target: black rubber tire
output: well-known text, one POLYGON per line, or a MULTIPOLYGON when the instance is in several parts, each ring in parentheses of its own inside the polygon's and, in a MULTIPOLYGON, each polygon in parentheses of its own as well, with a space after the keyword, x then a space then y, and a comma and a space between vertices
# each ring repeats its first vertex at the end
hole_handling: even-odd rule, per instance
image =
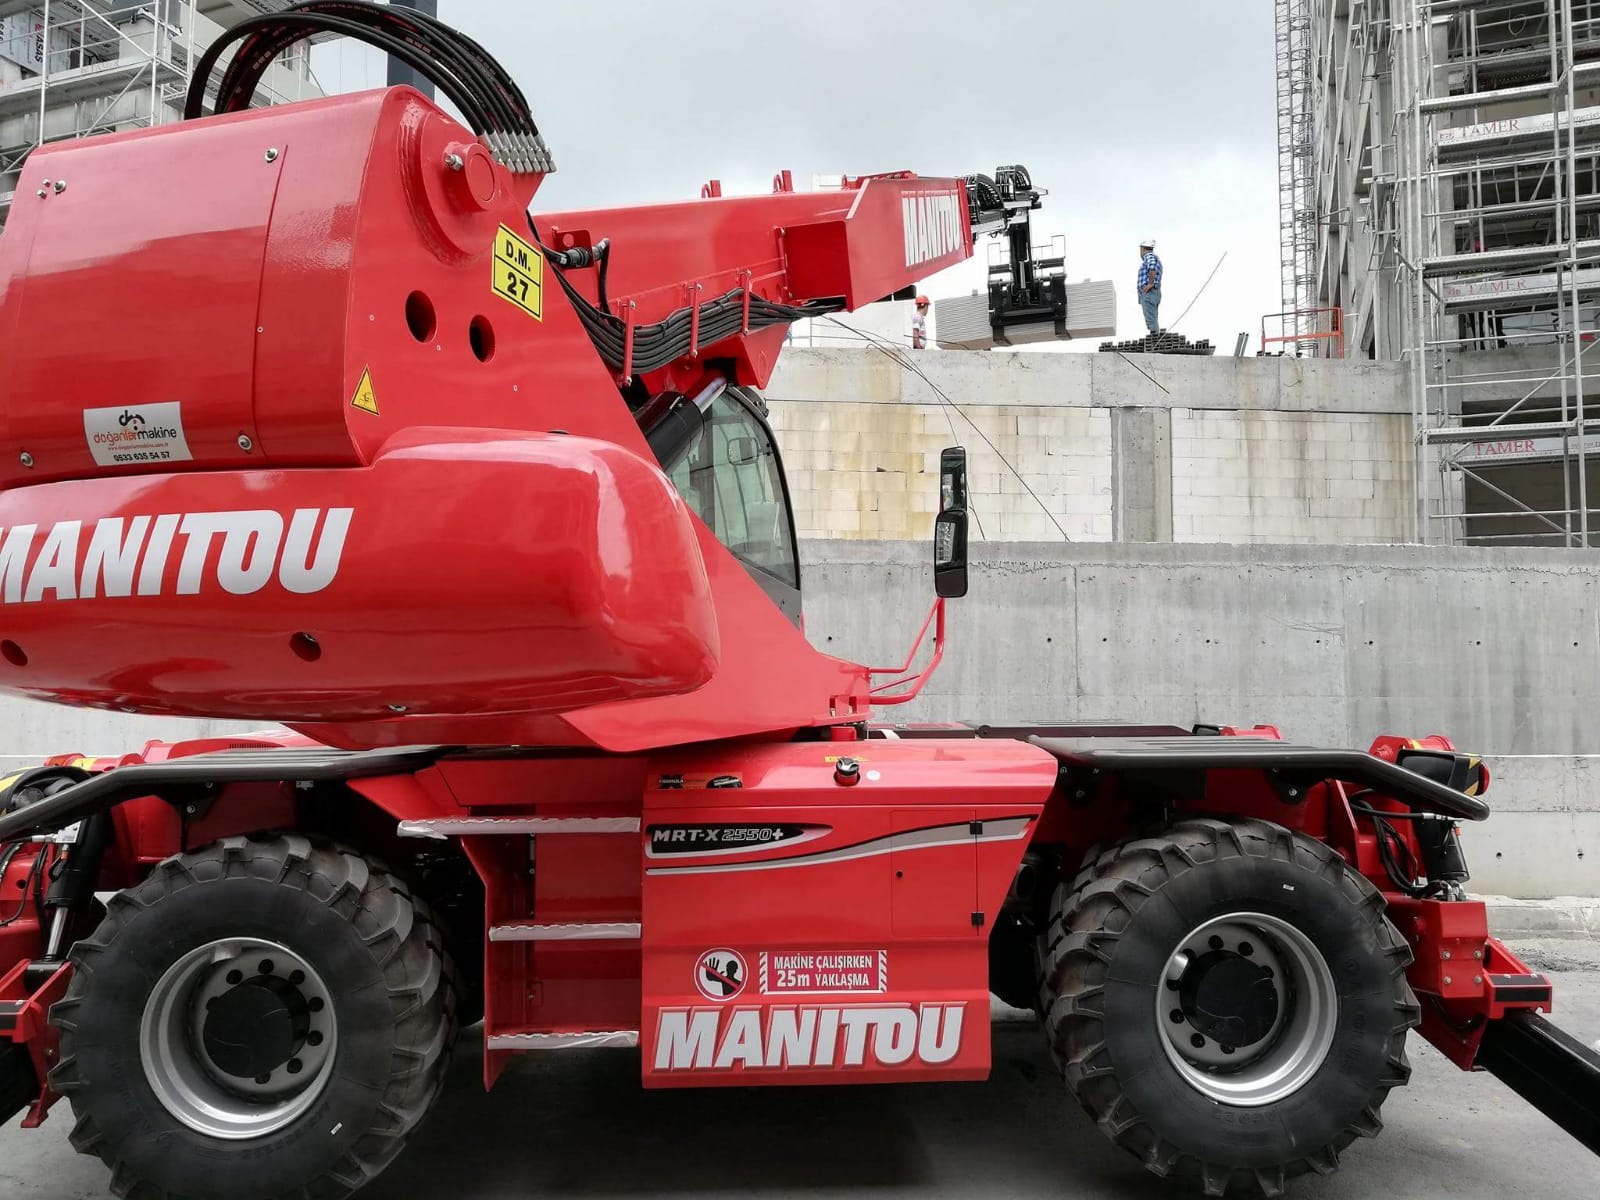
POLYGON ((1411 951, 1386 918, 1383 897, 1330 847, 1267 821, 1197 819, 1177 823, 1159 835, 1121 842, 1087 858, 1074 883, 1058 886, 1040 945, 1040 1011, 1050 1046, 1067 1084, 1102 1132, 1158 1175, 1179 1177, 1208 1195, 1282 1195, 1286 1179, 1310 1171, 1332 1173, 1350 1142, 1380 1132, 1379 1109, 1390 1089, 1408 1081, 1405 1038, 1420 1012, 1404 975, 1411 951), (1269 1106, 1240 1107, 1214 1102, 1187 1083, 1166 1057, 1157 1027, 1156 996, 1168 958, 1190 931, 1212 917, 1251 910, 1289 921, 1311 939, 1332 971, 1340 1006, 1332 1046, 1317 1073, 1295 1093, 1269 1106))
POLYGON ((157 1200, 226 1195, 237 1200, 337 1200, 367 1183, 393 1159, 440 1093, 456 1035, 453 971, 429 912, 392 874, 351 851, 292 834, 230 839, 163 861, 140 884, 113 897, 101 927, 74 948, 72 982, 49 1018, 61 1032, 61 1061, 49 1076, 52 1088, 69 1098, 77 1119, 70 1140, 79 1152, 96 1154, 112 1168, 111 1190, 127 1200, 157 1200), (209 1138, 176 1121, 158 1101, 145 1076, 139 1049, 139 1026, 146 997, 167 968, 190 949, 227 936, 252 936, 283 943, 316 967, 333 994, 339 1034, 334 1073, 316 1103, 294 1123, 271 1135, 241 1142, 209 1138))

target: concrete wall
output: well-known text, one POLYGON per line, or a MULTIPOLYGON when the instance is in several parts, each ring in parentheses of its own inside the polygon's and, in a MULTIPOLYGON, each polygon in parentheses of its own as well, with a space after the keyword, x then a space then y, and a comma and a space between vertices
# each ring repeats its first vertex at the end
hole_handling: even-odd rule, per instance
POLYGON ((34 765, 45 757, 69 753, 89 755, 119 755, 141 748, 149 740, 172 740, 243 732, 266 724, 162 718, 67 707, 0 694, 0 776, 19 766, 34 765))
MULTIPOLYGON (((1560 551, 1403 547, 1316 549, 1288 546, 976 545, 971 595, 951 607, 951 648, 923 697, 901 711, 907 718, 1274 723, 1296 742, 1365 746, 1380 733, 1448 733, 1459 745, 1493 756, 1495 818, 1469 832, 1477 888, 1517 896, 1600 895, 1600 764, 1600 724, 1600 580, 1591 557, 1560 551)), ((859 660, 892 661, 910 644, 932 591, 926 547, 901 543, 836 541, 805 546, 808 634, 828 651, 859 660)))
POLYGON ((1278 358, 1209 358, 1154 355, 924 352, 912 360, 927 379, 870 350, 789 349, 767 391, 802 537, 922 539, 932 526, 939 449, 958 442, 968 447, 974 511, 985 536, 998 542, 1050 539, 1349 543, 1406 541, 1413 534, 1409 401, 1400 364, 1278 358))
POLYGON ((1486 823, 1463 828, 1475 892, 1530 898, 1600 895, 1600 756, 1518 755, 1489 758, 1493 780, 1488 798, 1495 812, 1486 823))

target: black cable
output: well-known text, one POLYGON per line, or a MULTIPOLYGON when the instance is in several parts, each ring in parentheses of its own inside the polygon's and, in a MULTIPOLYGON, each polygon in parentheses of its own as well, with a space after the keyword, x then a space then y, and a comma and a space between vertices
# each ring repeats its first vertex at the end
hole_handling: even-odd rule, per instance
POLYGON ((554 170, 523 92, 502 65, 475 40, 431 16, 408 9, 374 4, 364 0, 303 0, 280 13, 265 14, 239 23, 217 39, 197 63, 185 105, 186 120, 201 116, 212 72, 228 46, 239 45, 217 88, 216 114, 247 110, 267 69, 290 45, 327 31, 368 43, 416 69, 456 105, 475 132, 486 139, 495 155, 520 172, 554 170))
MULTIPOLYGON (((458 35, 446 28, 443 32, 419 27, 420 14, 404 9, 377 6, 355 0, 308 0, 278 14, 266 14, 252 23, 253 32, 243 40, 220 85, 218 111, 237 111, 249 104, 261 75, 276 57, 295 42, 319 31, 300 18, 322 15, 369 28, 383 37, 403 41, 424 55, 449 62, 440 62, 455 74, 459 82, 483 94, 487 77, 447 43, 458 35)), ((329 31, 349 32, 329 25, 329 31)))
MULTIPOLYGON (((536 132, 525 101, 504 72, 477 44, 450 27, 413 10, 368 4, 362 0, 305 0, 276 16, 328 17, 366 27, 381 37, 399 40, 453 75, 459 86, 479 97, 490 115, 490 131, 536 132)), ((280 52, 308 35, 303 29, 270 19, 266 27, 241 45, 219 91, 218 111, 239 111, 248 107, 261 77, 280 52), (240 64, 248 59, 248 69, 240 72, 240 64)))
POLYGON ((324 13, 393 26, 403 35, 416 38, 425 46, 448 55, 477 78, 475 82, 501 112, 505 121, 503 128, 537 134, 526 99, 511 76, 481 45, 461 31, 426 13, 390 5, 375 6, 360 0, 307 0, 286 11, 324 13))
MULTIPOLYGON (((334 32, 370 44, 410 66, 429 79, 457 106, 477 133, 498 132, 499 122, 491 118, 479 97, 465 89, 457 78, 445 75, 439 64, 404 42, 356 22, 328 16, 287 12, 268 17, 248 19, 223 33, 198 61, 185 106, 185 120, 202 116, 205 85, 223 50, 255 32, 265 23, 301 30, 292 41, 321 32, 334 32)), ((239 69, 235 84, 227 95, 219 94, 216 113, 241 111, 253 97, 254 87, 275 55, 254 56, 239 69)))
POLYGON ((1398 890, 1409 896, 1420 897, 1427 893, 1428 885, 1415 883, 1418 873, 1416 860, 1408 845, 1387 818, 1398 814, 1378 815, 1374 809, 1363 813, 1372 820, 1377 836, 1377 847, 1380 860, 1389 878, 1398 890))
POLYGON ((1454 822, 1456 818, 1437 813, 1412 811, 1400 813, 1376 809, 1366 805, 1353 803, 1349 806, 1357 813, 1387 820, 1424 821, 1436 820, 1454 822))

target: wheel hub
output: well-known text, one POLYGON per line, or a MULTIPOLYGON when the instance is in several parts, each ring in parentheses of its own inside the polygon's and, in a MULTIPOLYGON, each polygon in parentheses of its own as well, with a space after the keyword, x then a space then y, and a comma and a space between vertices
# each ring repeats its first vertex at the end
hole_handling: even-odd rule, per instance
POLYGON ((1254 1107, 1275 1102, 1306 1084, 1327 1056, 1337 1018, 1337 998, 1331 975, 1320 952, 1302 931, 1279 918, 1257 913, 1241 913, 1208 921, 1186 935, 1169 959, 1157 997, 1159 1031, 1168 1058, 1191 1086, 1217 1101, 1254 1107))
POLYGON ((287 1064, 302 1047, 312 1022, 308 1001, 299 990, 275 975, 250 979, 209 1000, 203 1013, 200 1044, 197 1048, 222 1074, 253 1079, 287 1064))
POLYGON ((186 954, 167 971, 148 998, 141 1024, 141 1056, 151 1088, 168 1112, 192 1129, 215 1137, 237 1139, 260 1137, 284 1127, 306 1111, 321 1093, 332 1073, 336 1028, 332 999, 318 974, 304 959, 281 945, 251 938, 216 941, 186 954))
POLYGON ((1276 1026, 1280 1005, 1272 969, 1226 949, 1209 952, 1191 962, 1178 981, 1178 1001, 1187 1022, 1202 1036, 1234 1049, 1252 1046, 1267 1037, 1276 1026))

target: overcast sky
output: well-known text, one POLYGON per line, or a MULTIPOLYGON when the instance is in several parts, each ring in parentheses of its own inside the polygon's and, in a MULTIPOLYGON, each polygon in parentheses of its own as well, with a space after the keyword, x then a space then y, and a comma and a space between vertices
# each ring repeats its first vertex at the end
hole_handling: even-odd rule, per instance
MULTIPOLYGON (((787 167, 805 188, 814 175, 908 169, 932 175, 990 171, 1001 162, 1023 162, 1050 194, 1035 221, 1036 235, 1065 234, 1069 277, 1115 280, 1121 337, 1143 332, 1133 287, 1139 239, 1154 236, 1166 270, 1162 324, 1174 323, 1224 252, 1216 277, 1178 329, 1230 353, 1236 333, 1249 330, 1253 353, 1262 315, 1278 306, 1272 15, 1266 0, 928 0, 917 3, 852 0, 440 0, 440 15, 489 47, 521 83, 560 168, 542 187, 534 208, 603 206, 696 197, 704 180, 720 177, 726 194, 767 191, 774 172, 787 167)), ((330 91, 382 84, 382 65, 363 51, 318 53, 317 72, 330 91)), ((962 294, 981 284, 983 251, 973 261, 927 281, 930 296, 962 294)))

